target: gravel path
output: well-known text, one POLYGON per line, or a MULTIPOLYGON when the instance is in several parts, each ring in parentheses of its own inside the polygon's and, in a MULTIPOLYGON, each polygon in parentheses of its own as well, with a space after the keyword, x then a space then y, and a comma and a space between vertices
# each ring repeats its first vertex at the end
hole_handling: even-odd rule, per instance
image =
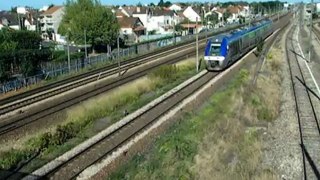
MULTIPOLYGON (((280 114, 278 118, 272 123, 268 124, 268 129, 263 138, 263 168, 270 169, 278 174, 280 179, 301 179, 303 174, 302 169, 302 162, 300 144, 299 128, 296 113, 292 87, 290 78, 290 74, 287 61, 284 57, 278 57, 283 59, 282 83, 281 87, 282 87, 280 114)), ((285 54, 285 40, 286 36, 283 36, 282 40, 279 42, 281 47, 281 51, 285 54)), ((287 33, 290 28, 290 26, 287 30, 287 33)))

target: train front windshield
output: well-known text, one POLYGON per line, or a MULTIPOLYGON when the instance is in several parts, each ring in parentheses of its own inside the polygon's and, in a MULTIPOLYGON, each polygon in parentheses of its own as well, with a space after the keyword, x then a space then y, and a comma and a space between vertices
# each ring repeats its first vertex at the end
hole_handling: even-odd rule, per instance
POLYGON ((211 56, 219 56, 220 54, 220 44, 212 44, 211 47, 211 56))

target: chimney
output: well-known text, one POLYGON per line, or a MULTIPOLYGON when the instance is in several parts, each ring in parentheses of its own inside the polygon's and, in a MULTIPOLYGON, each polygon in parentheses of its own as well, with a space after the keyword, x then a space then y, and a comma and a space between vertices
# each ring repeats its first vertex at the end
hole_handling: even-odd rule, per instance
POLYGON ((140 13, 140 7, 137 7, 137 12, 140 13))

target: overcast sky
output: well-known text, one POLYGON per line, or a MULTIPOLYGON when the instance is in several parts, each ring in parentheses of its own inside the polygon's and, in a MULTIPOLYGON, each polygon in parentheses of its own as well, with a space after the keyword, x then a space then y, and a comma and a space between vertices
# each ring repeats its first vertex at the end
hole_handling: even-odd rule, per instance
MULTIPOLYGON (((57 5, 61 5, 66 1, 64 0, 0 0, 0 10, 8 10, 12 8, 10 7, 21 6, 31 6, 36 8, 40 8, 44 6, 45 5, 53 4, 57 5)), ((159 2, 159 0, 117 0, 116 3, 117 4, 114 4, 115 2, 111 0, 99 0, 103 3, 102 4, 108 5, 112 5, 112 4, 116 5, 129 4, 136 4, 140 2, 144 4, 151 3, 151 2, 155 3, 155 4, 159 2)), ((171 2, 185 2, 189 1, 189 2, 193 1, 194 2, 196 0, 171 0, 171 2)), ((298 0, 288 0, 288 2, 298 2, 298 0)), ((207 2, 210 0, 204 0, 201 2, 207 2)), ((225 0, 220 0, 220 2, 227 1, 225 0)), ((217 0, 215 0, 211 2, 217 2, 217 0)), ((253 1, 254 0, 249 0, 249 2, 253 1)), ((165 1, 167 0, 163 0, 165 1)), ((202 0, 198 0, 200 1, 202 0)), ((226 0, 228 1, 230 0, 226 0)))

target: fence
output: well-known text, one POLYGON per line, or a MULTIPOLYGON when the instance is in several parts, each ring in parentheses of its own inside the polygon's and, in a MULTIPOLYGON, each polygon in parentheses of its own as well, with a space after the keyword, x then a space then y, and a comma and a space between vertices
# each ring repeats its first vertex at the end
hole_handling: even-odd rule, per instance
MULTIPOLYGON (((0 93, 5 93, 9 91, 15 90, 35 84, 39 83, 41 80, 59 76, 66 74, 72 73, 76 73, 85 68, 92 68, 101 64, 106 64, 106 62, 113 63, 111 62, 118 59, 122 60, 129 57, 144 54, 167 46, 172 45, 176 42, 178 44, 193 40, 194 40, 196 35, 189 35, 185 36, 180 36, 175 38, 171 38, 150 42, 133 46, 129 48, 124 49, 120 49, 119 58, 117 49, 113 50, 111 54, 101 54, 96 56, 90 57, 83 59, 72 60, 70 64, 70 70, 67 62, 61 63, 49 62, 43 63, 40 65, 42 73, 34 76, 25 78, 21 77, 2 84, 0 84, 0 93)), ((218 29, 214 29, 210 31, 204 32, 199 34, 199 38, 212 35, 218 32, 222 32, 230 28, 238 27, 238 24, 232 24, 218 29)))

